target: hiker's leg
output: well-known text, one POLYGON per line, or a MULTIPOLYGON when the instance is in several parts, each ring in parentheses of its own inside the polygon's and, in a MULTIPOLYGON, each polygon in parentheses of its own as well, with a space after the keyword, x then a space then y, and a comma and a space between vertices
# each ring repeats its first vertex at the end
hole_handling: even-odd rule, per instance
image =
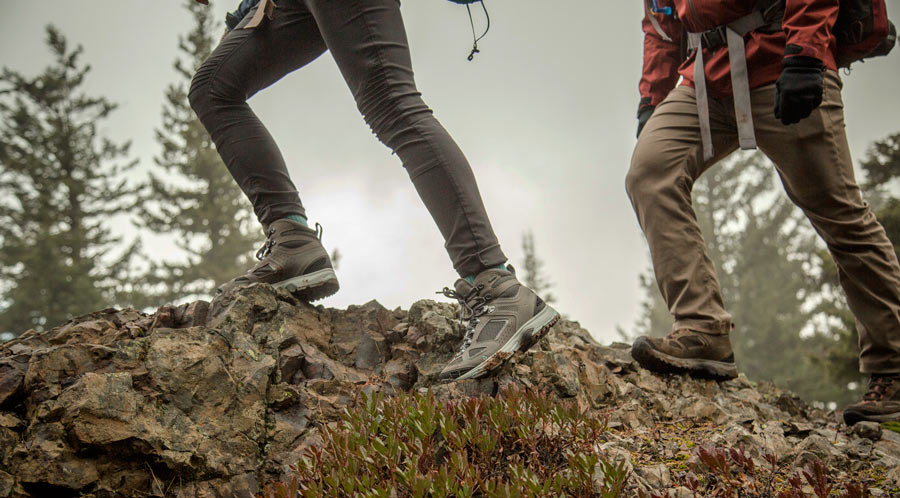
POLYGON ((776 164, 788 195, 804 212, 827 245, 837 265, 841 284, 858 323, 860 350, 860 368, 863 373, 900 373, 900 269, 893 246, 862 196, 855 180, 852 162, 845 132, 840 77, 830 70, 826 75, 823 102, 809 117, 794 125, 784 126, 771 114, 775 90, 773 85, 753 92, 754 119, 760 147, 776 164))
POLYGON ((484 269, 504 263, 507 259, 501 250, 489 220, 470 166, 460 149, 423 101, 415 85, 407 39, 398 0, 303 0, 314 15, 326 44, 333 55, 366 121, 380 140, 399 156, 418 192, 444 236, 445 246, 456 269, 462 276, 475 275, 484 269))
POLYGON ((297 190, 290 178, 284 159, 273 138, 246 102, 255 93, 315 59, 326 50, 313 17, 301 2, 283 1, 274 11, 274 17, 255 29, 241 29, 255 13, 255 9, 233 30, 228 33, 194 76, 189 94, 191 105, 211 136, 224 162, 240 187, 252 203, 258 219, 265 226, 289 215, 305 215, 297 190))
POLYGON ((731 331, 731 317, 725 310, 719 284, 693 209, 691 194, 695 180, 713 164, 735 150, 737 142, 735 126, 726 106, 720 101, 710 98, 710 118, 716 157, 708 162, 703 162, 699 123, 694 90, 680 85, 656 109, 640 135, 626 179, 626 188, 649 246, 657 282, 670 311, 676 319, 674 330, 685 328, 720 335, 731 331))

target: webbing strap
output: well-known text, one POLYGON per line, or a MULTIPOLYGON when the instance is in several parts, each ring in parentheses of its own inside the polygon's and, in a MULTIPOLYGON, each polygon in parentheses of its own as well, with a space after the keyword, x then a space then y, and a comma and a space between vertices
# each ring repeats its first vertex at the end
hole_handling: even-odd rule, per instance
POLYGON ((708 161, 712 159, 714 155, 714 150, 711 137, 711 128, 709 114, 709 108, 708 95, 706 87, 705 68, 701 35, 698 33, 689 33, 689 42, 692 46, 696 46, 694 66, 694 79, 696 99, 699 119, 703 152, 703 160, 708 161))
MULTIPOLYGON (((760 10, 754 12, 724 26, 729 55, 729 61, 733 92, 735 115, 740 147, 745 150, 757 148, 752 117, 752 108, 749 85, 749 76, 743 35, 767 25, 763 14, 760 10)), ((705 74, 705 66, 703 54, 703 41, 704 33, 688 33, 689 48, 696 49, 694 68, 694 81, 704 160, 709 161, 714 157, 709 116, 709 104, 705 74)))
POLYGON ((272 18, 274 10, 276 6, 273 0, 260 0, 253 17, 251 19, 244 27, 244 29, 252 29, 261 25, 264 18, 272 18))
POLYGON ((650 21, 652 26, 657 33, 664 41, 671 42, 673 41, 664 31, 658 21, 653 14, 651 3, 650 4, 651 0, 647 0, 645 3, 645 8, 646 14, 650 21))
POLYGON ((740 147, 744 150, 757 149, 752 114, 752 110, 745 45, 742 35, 735 31, 730 26, 726 29, 731 77, 732 81, 735 115, 740 147))
POLYGON ((757 10, 748 15, 727 24, 727 27, 730 28, 738 34, 742 36, 750 32, 760 28, 768 24, 765 19, 762 11, 757 10))

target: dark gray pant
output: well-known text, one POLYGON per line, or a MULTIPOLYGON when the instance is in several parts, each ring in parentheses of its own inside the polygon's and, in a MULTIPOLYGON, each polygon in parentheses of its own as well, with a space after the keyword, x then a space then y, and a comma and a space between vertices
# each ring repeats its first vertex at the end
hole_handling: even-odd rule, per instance
POLYGON ((246 103, 247 98, 330 50, 365 119, 378 138, 400 157, 405 168, 445 239, 445 246, 459 275, 472 275, 506 261, 485 210, 472 170, 462 152, 423 101, 415 86, 407 39, 398 0, 280 0, 272 18, 256 29, 241 29, 254 14, 253 10, 235 29, 228 33, 195 75, 189 94, 192 107, 210 134, 232 175, 250 200, 261 223, 265 225, 290 214, 306 215, 282 156, 271 135, 246 103))

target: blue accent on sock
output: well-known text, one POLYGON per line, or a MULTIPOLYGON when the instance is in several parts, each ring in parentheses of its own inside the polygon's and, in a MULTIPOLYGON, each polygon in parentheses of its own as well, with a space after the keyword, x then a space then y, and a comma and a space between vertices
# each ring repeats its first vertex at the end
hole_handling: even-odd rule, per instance
MULTIPOLYGON (((505 263, 498 265, 487 269, 495 269, 508 270, 506 263, 505 263)), ((468 276, 462 277, 471 284, 474 284, 475 279, 476 275, 471 275, 469 276, 468 276)))
POLYGON ((285 218, 302 224, 308 227, 308 220, 305 216, 293 214, 291 215, 287 215, 285 218))

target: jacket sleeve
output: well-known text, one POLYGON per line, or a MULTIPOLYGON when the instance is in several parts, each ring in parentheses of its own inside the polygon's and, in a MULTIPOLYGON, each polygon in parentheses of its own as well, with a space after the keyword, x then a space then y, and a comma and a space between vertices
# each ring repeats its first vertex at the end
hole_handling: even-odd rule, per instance
POLYGON ((839 11, 839 0, 786 0, 783 22, 783 28, 787 38, 786 42, 785 57, 801 56, 812 57, 822 61, 828 60, 830 52, 833 48, 834 39, 832 33, 839 11))
MULTIPOLYGON (((678 69, 682 62, 681 39, 683 30, 680 22, 672 15, 653 14, 648 7, 646 0, 643 0, 645 5, 645 13, 642 23, 644 39, 643 70, 639 85, 641 99, 638 112, 648 106, 656 106, 663 100, 674 87, 678 80, 678 69), (654 16, 663 33, 659 33, 649 17, 654 16)), ((670 0, 659 0, 659 6, 670 6, 674 11, 674 6, 670 0)))

